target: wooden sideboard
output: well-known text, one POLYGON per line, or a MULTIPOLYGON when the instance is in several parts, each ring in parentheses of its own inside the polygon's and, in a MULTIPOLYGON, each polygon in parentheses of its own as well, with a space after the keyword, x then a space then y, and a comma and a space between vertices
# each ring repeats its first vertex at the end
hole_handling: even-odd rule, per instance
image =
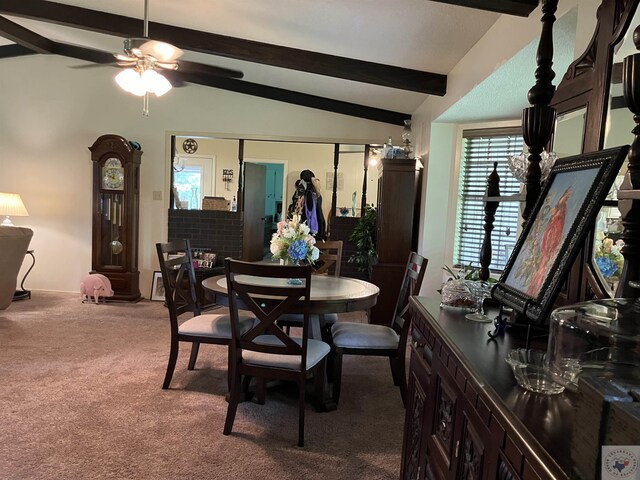
POLYGON ((440 298, 410 297, 412 322, 411 354, 401 472, 401 479, 568 479, 571 471, 570 438, 577 395, 570 393, 549 396, 528 392, 517 385, 510 368, 504 359, 511 349, 523 346, 524 340, 508 334, 492 341, 487 335, 494 325, 467 321, 461 313, 439 309, 440 298))

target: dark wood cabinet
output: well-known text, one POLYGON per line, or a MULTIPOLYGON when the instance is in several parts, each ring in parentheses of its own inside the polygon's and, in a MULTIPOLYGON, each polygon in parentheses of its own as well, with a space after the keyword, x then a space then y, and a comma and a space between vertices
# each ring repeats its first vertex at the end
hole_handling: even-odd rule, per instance
POLYGON ((140 168, 142 151, 134 149, 125 138, 117 135, 103 135, 96 140, 90 148, 93 165, 93 210, 92 233, 92 273, 100 273, 109 278, 114 294, 110 299, 125 301, 137 301, 141 299, 139 287, 138 254, 139 205, 140 189, 140 168))
POLYGON ((575 394, 567 393, 551 396, 534 394, 519 387, 504 359, 508 351, 525 343, 509 335, 491 341, 487 335, 493 326, 466 321, 461 313, 440 310, 439 300, 412 296, 410 303, 413 326, 401 475, 402 480, 429 479, 568 479, 571 467, 570 437, 576 400, 575 394))
POLYGON ((414 230, 417 226, 414 217, 420 174, 416 168, 416 159, 382 159, 379 166, 377 209, 376 246, 378 261, 372 268, 371 281, 381 289, 376 306, 371 311, 370 322, 378 324, 390 324, 409 253, 415 248, 414 230))

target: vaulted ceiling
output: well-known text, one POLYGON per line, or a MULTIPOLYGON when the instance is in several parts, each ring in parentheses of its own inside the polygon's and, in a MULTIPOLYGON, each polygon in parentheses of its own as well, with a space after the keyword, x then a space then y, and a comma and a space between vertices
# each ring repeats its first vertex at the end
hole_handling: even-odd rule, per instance
MULTIPOLYGON (((440 2, 423 0, 321 0, 214 0, 150 0, 149 37, 172 44, 185 50, 178 72, 171 72, 175 83, 198 84, 393 124, 401 124, 430 95, 446 95, 447 74, 503 13, 526 16, 537 6, 537 0, 444 0, 440 2), (243 71, 242 79, 225 77, 223 68, 243 71)), ((144 0, 114 0, 107 2, 76 0, 53 2, 38 0, 0 0, 0 42, 0 59, 29 54, 55 54, 68 58, 70 67, 114 63, 113 52, 122 52, 124 38, 142 36, 144 0)), ((114 75, 116 70, 105 68, 105 75, 114 75)), ((81 68, 76 70, 80 82, 84 73, 81 68)))

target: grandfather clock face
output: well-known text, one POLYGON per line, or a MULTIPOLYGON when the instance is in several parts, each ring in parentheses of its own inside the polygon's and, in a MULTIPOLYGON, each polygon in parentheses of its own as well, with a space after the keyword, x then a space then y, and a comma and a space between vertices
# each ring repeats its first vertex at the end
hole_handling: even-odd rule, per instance
POLYGON ((100 168, 101 178, 100 177, 101 186, 99 198, 100 218, 100 264, 109 267, 124 267, 124 257, 123 253, 125 237, 123 229, 125 214, 124 198, 125 194, 125 177, 124 170, 121 160, 115 157, 110 157, 103 162, 100 168))
POLYGON ((107 159, 102 166, 102 176, 101 180, 102 184, 102 189, 111 190, 123 190, 124 186, 124 169, 120 159, 113 157, 107 159))

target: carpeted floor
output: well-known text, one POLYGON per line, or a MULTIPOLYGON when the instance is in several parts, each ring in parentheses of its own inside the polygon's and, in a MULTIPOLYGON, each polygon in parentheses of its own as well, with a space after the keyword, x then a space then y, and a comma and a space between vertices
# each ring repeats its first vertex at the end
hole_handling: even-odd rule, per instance
POLYGON ((232 436, 224 437, 222 431, 226 409, 226 347, 202 345, 195 371, 187 371, 188 348, 182 348, 170 390, 161 390, 169 346, 168 316, 162 302, 143 301, 136 304, 82 304, 78 295, 34 291, 32 299, 14 303, 0 314, 0 479, 162 479, 199 478, 226 479, 395 479, 399 477, 404 412, 398 389, 394 387, 386 358, 344 357, 342 394, 337 412, 317 413, 307 406, 305 448, 297 447, 297 407, 295 389, 281 388, 268 394, 265 406, 247 402, 239 406, 232 436))

